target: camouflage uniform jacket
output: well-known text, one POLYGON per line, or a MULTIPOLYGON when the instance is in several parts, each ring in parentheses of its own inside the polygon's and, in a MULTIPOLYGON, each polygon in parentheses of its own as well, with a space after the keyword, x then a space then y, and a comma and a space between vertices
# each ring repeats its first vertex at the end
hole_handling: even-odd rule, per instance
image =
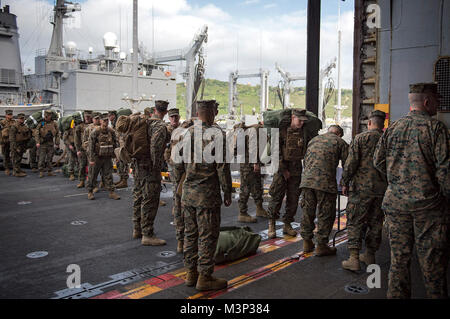
POLYGON ((12 148, 15 148, 17 143, 21 143, 22 144, 26 143, 30 140, 32 136, 32 132, 30 128, 26 125, 24 123, 20 124, 21 123, 17 122, 15 124, 10 127, 9 134, 9 139, 12 148))
POLYGON ((69 145, 70 145, 74 146, 74 128, 69 128, 71 129, 66 130, 63 135, 63 141, 66 146, 69 147, 69 145))
POLYGON ((342 186, 350 187, 351 192, 359 193, 372 196, 383 197, 387 187, 387 183, 384 175, 379 172, 373 165, 373 155, 378 142, 382 135, 383 134, 381 130, 375 129, 356 135, 350 146, 348 156, 344 166, 341 182, 342 186))
POLYGON ((304 169, 301 181, 300 188, 309 188, 329 193, 337 193, 336 170, 340 159, 344 164, 348 155, 348 145, 343 139, 332 133, 325 133, 325 134, 317 136, 309 142, 304 161, 304 169))
POLYGON ((75 147, 77 152, 81 152, 85 151, 83 147, 83 135, 85 128, 89 125, 85 123, 81 123, 79 124, 73 128, 74 132, 74 141, 75 147))
POLYGON ((9 142, 9 130, 11 127, 11 126, 15 125, 16 121, 13 119, 9 120, 5 119, 1 120, 0 121, 1 132, 0 137, 0 143, 4 144, 9 142))
MULTIPOLYGON (((206 163, 204 158, 202 163, 194 163, 194 130, 197 126, 193 125, 186 131, 190 133, 191 141, 191 163, 186 163, 176 164, 174 168, 175 180, 180 183, 182 175, 185 174, 182 197, 181 201, 183 205, 204 208, 216 208, 222 205, 221 190, 226 194, 231 194, 232 188, 232 182, 231 178, 230 165, 225 162, 219 163, 215 162, 211 163, 206 163)), ((207 128, 219 128, 214 125, 210 126, 203 122, 201 128, 204 133, 207 128)), ((223 136, 224 159, 226 150, 225 136, 222 130, 220 130, 223 136)), ((203 149, 211 142, 203 140, 203 149)))
POLYGON ((148 122, 148 136, 150 144, 150 164, 149 168, 150 172, 150 177, 149 181, 154 182, 161 182, 161 171, 163 167, 164 163, 164 152, 166 148, 168 138, 168 134, 167 129, 165 124, 162 120, 155 118, 151 118, 148 122))
POLYGON ((43 144, 52 144, 49 142, 44 142, 44 139, 48 131, 52 132, 53 136, 53 140, 55 145, 59 145, 60 143, 60 135, 57 123, 52 120, 48 122, 39 123, 37 127, 34 131, 34 137, 36 141, 36 143, 43 144))
MULTIPOLYGON (((89 154, 89 159, 91 162, 95 162, 95 161, 99 156, 98 152, 99 148, 99 139, 100 135, 104 135, 108 134, 110 137, 110 142, 114 149, 118 147, 118 143, 116 135, 113 129, 112 129, 108 127, 104 131, 101 127, 95 128, 89 136, 89 148, 88 146, 89 154)), ((111 157, 115 156, 112 153, 111 157)))
POLYGON ((377 146, 374 156, 374 165, 379 171, 387 176, 388 187, 383 200, 383 210, 389 209, 410 212, 432 209, 442 204, 444 195, 450 197, 450 179, 449 175, 450 165, 449 136, 446 126, 441 122, 430 117, 427 113, 419 111, 411 111, 408 115, 391 124, 384 133, 377 146))
POLYGON ((173 164, 170 158, 173 145, 177 142, 171 140, 172 134, 176 129, 177 128, 173 127, 169 122, 166 126, 167 130, 167 136, 168 140, 166 144, 167 147, 166 148, 164 154, 164 158, 167 163, 167 164, 172 165, 174 165, 173 164))

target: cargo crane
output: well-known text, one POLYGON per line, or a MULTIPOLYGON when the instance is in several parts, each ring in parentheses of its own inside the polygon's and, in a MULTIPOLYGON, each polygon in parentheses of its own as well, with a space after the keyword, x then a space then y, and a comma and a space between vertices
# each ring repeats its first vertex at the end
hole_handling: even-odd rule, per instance
POLYGON ((290 98, 290 94, 292 89, 291 84, 291 82, 295 81, 306 80, 306 76, 292 75, 288 72, 284 71, 281 66, 280 66, 276 62, 275 66, 282 78, 279 85, 282 91, 282 97, 280 94, 281 103, 282 101, 283 108, 287 108, 291 107, 290 98))
POLYGON ((231 118, 234 119, 236 115, 236 108, 238 107, 238 103, 237 80, 240 78, 255 78, 259 77, 261 80, 260 103, 260 111, 261 113, 267 110, 269 98, 269 92, 268 81, 269 71, 261 69, 260 68, 259 73, 249 74, 240 74, 238 70, 234 72, 230 73, 229 80, 229 103, 228 112, 231 118))
POLYGON ((208 26, 206 25, 202 27, 199 33, 197 33, 189 46, 183 49, 159 52, 153 53, 151 57, 149 58, 152 63, 156 64, 186 60, 186 68, 183 77, 186 81, 186 116, 189 120, 195 113, 195 103, 197 100, 197 93, 201 83, 203 81, 205 69, 204 60, 203 44, 207 43, 208 35, 208 26))

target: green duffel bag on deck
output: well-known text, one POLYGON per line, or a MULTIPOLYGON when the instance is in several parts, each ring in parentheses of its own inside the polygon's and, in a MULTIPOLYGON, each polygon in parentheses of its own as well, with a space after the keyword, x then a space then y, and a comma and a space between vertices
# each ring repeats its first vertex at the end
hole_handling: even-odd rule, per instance
POLYGON ((251 228, 247 226, 247 227, 220 227, 220 233, 214 257, 216 264, 233 261, 251 255, 255 254, 261 241, 261 236, 252 232, 251 228))

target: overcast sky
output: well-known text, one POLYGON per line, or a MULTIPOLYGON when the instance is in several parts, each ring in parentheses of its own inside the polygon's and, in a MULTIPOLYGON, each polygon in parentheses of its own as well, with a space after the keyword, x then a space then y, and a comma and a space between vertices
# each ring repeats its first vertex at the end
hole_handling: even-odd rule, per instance
MULTIPOLYGON (((139 0, 139 41, 144 43, 148 50, 152 50, 152 5, 154 9, 155 39, 155 51, 185 48, 202 26, 206 24, 209 29, 209 37, 206 45, 207 63, 206 77, 226 81, 230 72, 238 69, 242 72, 259 70, 260 66, 270 71, 270 85, 276 85, 281 78, 274 66, 277 61, 285 70, 295 74, 306 75, 306 16, 307 0, 144 0, 139 0)), ((65 27, 64 41, 75 41, 78 49, 85 52, 92 46, 97 53, 103 52, 103 35, 110 30, 118 36, 122 51, 128 52, 132 45, 132 0, 81 0, 82 11, 77 21, 79 28, 65 27)), ((353 50, 353 16, 354 0, 322 0, 321 50, 321 67, 337 56, 338 3, 341 2, 342 52, 342 88, 352 88, 353 50)), ((1 0, 2 5, 9 4, 12 12, 18 16, 22 62, 25 67, 25 73, 29 69, 34 70, 34 58, 37 49, 48 48, 51 39, 52 27, 49 22, 54 1, 48 0, 1 0)), ((178 62, 174 64, 179 73, 183 71, 184 65, 178 62)), ((243 80, 238 83, 257 83, 258 80, 243 80)), ((305 86, 305 81, 298 81, 294 85, 305 86)))

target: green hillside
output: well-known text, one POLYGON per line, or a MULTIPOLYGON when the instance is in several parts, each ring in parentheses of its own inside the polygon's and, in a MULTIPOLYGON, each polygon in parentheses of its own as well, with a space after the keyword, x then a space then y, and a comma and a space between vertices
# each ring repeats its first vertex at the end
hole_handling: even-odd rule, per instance
MULTIPOLYGON (((224 82, 207 78, 204 93, 204 99, 215 99, 220 103, 219 110, 219 114, 227 114, 228 100, 228 82, 224 82)), ((239 101, 244 105, 244 114, 251 114, 253 108, 259 111, 259 97, 260 85, 253 86, 242 84, 238 84, 239 101)), ((305 108, 305 87, 294 88, 294 91, 291 95, 291 103, 294 103, 295 107, 305 108)), ((177 106, 180 110, 180 114, 185 115, 185 102, 184 98, 185 94, 185 87, 184 83, 177 83, 177 106)), ((342 90, 342 104, 349 106, 343 113, 343 117, 351 117, 352 113, 351 107, 352 103, 352 90, 342 90)), ((275 87, 270 87, 269 100, 270 108, 277 109, 281 108, 281 104, 275 87)), ((326 110, 326 114, 327 118, 334 118, 334 105, 336 105, 337 94, 334 94, 334 96, 327 105, 326 110)))

